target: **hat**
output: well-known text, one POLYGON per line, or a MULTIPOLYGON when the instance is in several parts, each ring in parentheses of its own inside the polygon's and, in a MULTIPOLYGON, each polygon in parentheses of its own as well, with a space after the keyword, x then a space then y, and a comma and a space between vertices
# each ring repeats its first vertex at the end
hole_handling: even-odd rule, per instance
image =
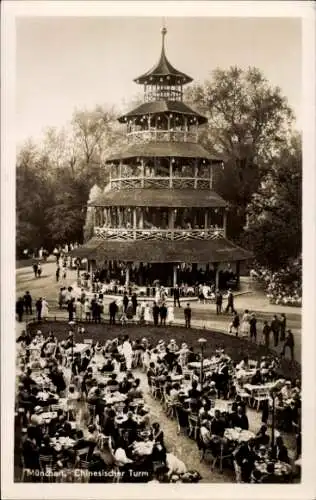
POLYGON ((210 384, 210 386, 216 386, 216 385, 215 381, 211 381, 210 384))
POLYGON ((40 331, 39 329, 37 332, 37 335, 41 335, 42 333, 41 329, 40 331))
POLYGON ((38 414, 43 413, 43 408, 40 406, 36 406, 34 409, 35 414, 38 414))
POLYGON ((171 343, 175 343, 176 342, 175 339, 171 339, 170 342, 171 343))
POLYGON ((182 343, 181 346, 183 348, 187 348, 188 347, 186 343, 182 343))
POLYGON ((284 383, 287 385, 291 385, 291 380, 290 382, 289 380, 284 383))

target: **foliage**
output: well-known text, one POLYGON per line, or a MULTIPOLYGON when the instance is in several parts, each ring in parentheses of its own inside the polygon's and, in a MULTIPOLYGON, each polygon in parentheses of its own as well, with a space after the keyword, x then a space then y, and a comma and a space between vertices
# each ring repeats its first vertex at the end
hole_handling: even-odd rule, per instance
POLYGON ((122 140, 122 134, 116 124, 115 115, 113 110, 108 111, 99 106, 92 110, 75 111, 70 127, 60 129, 50 128, 46 130, 42 144, 36 145, 28 140, 20 149, 17 159, 17 176, 16 180, 17 192, 17 251, 20 255, 25 248, 34 249, 43 246, 51 251, 55 245, 69 242, 83 242, 83 228, 86 217, 86 208, 90 189, 95 183, 103 187, 108 183, 109 174, 105 161, 107 156, 112 153, 114 147, 118 147, 122 140))
POLYGON ((246 208, 253 194, 260 185, 261 177, 265 174, 271 155, 277 154, 288 135, 293 118, 293 114, 279 88, 270 86, 258 68, 250 68, 245 71, 236 67, 232 67, 227 70, 216 69, 212 75, 212 79, 202 84, 193 85, 189 90, 187 96, 190 102, 208 117, 208 122, 201 135, 201 140, 209 150, 223 155, 225 159, 225 169, 219 169, 215 178, 215 189, 231 204, 229 219, 233 223, 228 226, 228 235, 234 238, 238 237, 245 222, 246 208))
POLYGON ((294 135, 289 145, 284 148, 271 164, 268 172, 262 180, 259 189, 253 196, 248 208, 248 222, 246 230, 246 240, 254 252, 258 263, 273 271, 280 269, 287 265, 289 260, 297 257, 301 253, 302 237, 302 161, 301 144, 300 137, 294 135))

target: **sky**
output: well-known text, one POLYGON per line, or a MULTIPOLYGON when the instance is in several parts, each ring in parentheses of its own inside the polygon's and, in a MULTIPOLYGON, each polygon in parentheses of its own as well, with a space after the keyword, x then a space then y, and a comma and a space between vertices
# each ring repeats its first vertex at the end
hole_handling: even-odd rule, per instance
MULTIPOLYGON (((38 140, 46 127, 61 127, 67 124, 75 108, 90 109, 99 104, 120 108, 124 102, 130 101, 143 89, 132 80, 150 69, 157 61, 160 55, 162 18, 118 17, 21 17, 16 19, 16 138, 19 143, 31 137, 38 140)), ((166 39, 166 53, 170 61, 175 67, 201 82, 210 77, 212 71, 217 67, 224 69, 234 65, 244 68, 257 66, 273 86, 279 86, 296 114, 297 128, 301 128, 301 20, 297 18, 192 18, 164 18, 168 31, 166 39)))

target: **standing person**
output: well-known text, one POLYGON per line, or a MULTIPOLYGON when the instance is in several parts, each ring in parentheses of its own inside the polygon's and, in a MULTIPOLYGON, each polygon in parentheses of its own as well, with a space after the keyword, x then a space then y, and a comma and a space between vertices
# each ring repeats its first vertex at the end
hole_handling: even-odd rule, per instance
POLYGON ((63 269, 63 279, 65 280, 67 276, 67 264, 65 261, 63 269))
POLYGON ((239 331, 240 321, 239 316, 235 310, 232 320, 232 321, 229 327, 229 333, 235 333, 236 337, 238 336, 239 331))
POLYGON ((250 337, 251 341, 253 338, 255 342, 257 338, 257 320, 255 314, 256 313, 252 313, 250 317, 249 323, 250 325, 250 337))
POLYGON ((170 304, 167 309, 167 320, 169 325, 173 324, 174 322, 174 306, 171 304, 170 304))
POLYGON ((285 341, 286 329, 286 315, 283 313, 282 313, 279 320, 280 330, 280 341, 283 342, 285 341))
POLYGON ((73 321, 74 317, 75 308, 74 304, 74 300, 72 297, 68 302, 67 308, 69 316, 68 321, 69 319, 69 322, 73 321))
POLYGON ((37 301, 35 305, 37 313, 37 317, 38 321, 41 321, 42 313, 42 298, 40 297, 37 301))
POLYGON ((152 319, 151 311, 148 301, 145 305, 144 312, 144 320, 146 325, 149 325, 151 323, 152 319))
POLYGON ((91 308, 89 298, 86 298, 84 304, 84 306, 85 320, 90 322, 91 320, 91 308))
POLYGON ((115 325, 116 321, 116 315, 118 311, 118 307, 116 303, 116 299, 109 304, 109 311, 110 321, 110 325, 115 325))
POLYGON ((242 335, 245 336, 249 336, 250 330, 250 315, 248 310, 247 308, 244 312, 242 319, 241 330, 242 335))
POLYGON ((160 322, 161 326, 166 326, 166 322, 167 314, 168 311, 166 306, 164 302, 163 302, 160 308, 160 322))
POLYGON ((42 273, 42 268, 40 263, 38 263, 37 270, 37 274, 38 278, 40 278, 42 273))
POLYGON ((181 307, 180 300, 180 290, 178 285, 176 284, 173 292, 174 302, 174 306, 175 308, 178 304, 179 309, 181 307))
POLYGON ((284 343, 282 352, 282 356, 285 356, 285 351, 287 346, 290 349, 291 357, 292 362, 294 359, 294 337, 292 332, 289 328, 289 330, 287 330, 287 336, 284 343))
POLYGON ((42 317, 43 319, 47 319, 48 317, 49 310, 48 305, 48 303, 44 297, 42 300, 42 313, 41 311, 42 317))
POLYGON ((236 312, 234 306, 234 296, 231 289, 228 290, 227 301, 227 305, 225 311, 226 313, 229 312, 230 309, 232 313, 234 313, 236 312))
POLYGON ((32 267, 33 267, 34 277, 37 278, 37 275, 38 267, 37 263, 34 263, 32 267))
POLYGON ((21 322, 22 322, 23 318, 24 308, 24 301, 22 297, 19 297, 17 301, 16 302, 16 313, 18 317, 18 321, 21 322))
POLYGON ((137 315, 136 314, 137 307, 138 303, 137 301, 137 297, 136 293, 133 293, 131 301, 132 301, 133 312, 133 316, 137 315))
POLYGON ((123 307, 124 309, 123 308, 124 313, 126 313, 129 300, 128 297, 126 290, 124 293, 123 300, 123 307))
POLYGON ((131 343, 130 342, 128 334, 125 338, 124 343, 123 341, 122 351, 125 358, 126 366, 127 371, 131 370, 132 364, 132 360, 133 352, 131 343))
POLYGON ((160 309, 156 302, 154 302, 152 310, 153 318, 154 322, 154 326, 158 326, 159 322, 159 313, 160 309))
POLYGON ((64 288, 60 288, 59 295, 58 294, 58 299, 59 309, 63 309, 62 308, 64 301, 65 294, 64 292, 64 288))
POLYGON ((24 305, 26 314, 32 314, 32 296, 31 296, 29 291, 26 291, 25 295, 24 296, 24 305))
POLYGON ((222 313, 222 307, 223 297, 220 291, 218 290, 216 290, 215 303, 216 301, 216 314, 218 315, 222 313))
POLYGON ((83 309, 83 305, 80 299, 81 298, 78 298, 75 306, 75 310, 76 320, 81 322, 82 321, 83 309))
POLYGON ((190 328, 191 326, 191 321, 192 311, 189 303, 187 303, 186 308, 184 310, 185 326, 186 328, 190 328))
POLYGON ((58 282, 60 277, 60 268, 61 267, 57 266, 56 271, 56 282, 58 282))
POLYGON ((263 331, 262 332, 265 346, 268 348, 270 343, 270 336, 271 328, 267 321, 264 321, 263 331))
POLYGON ((273 334, 274 342, 274 347, 277 347, 279 342, 279 338, 280 324, 278 319, 276 315, 274 315, 271 324, 271 330, 273 334))

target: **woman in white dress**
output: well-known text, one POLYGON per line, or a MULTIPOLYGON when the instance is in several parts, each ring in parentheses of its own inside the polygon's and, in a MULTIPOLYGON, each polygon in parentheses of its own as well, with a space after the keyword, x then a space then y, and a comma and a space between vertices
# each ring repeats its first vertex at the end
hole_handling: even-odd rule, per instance
POLYGON ((246 309, 244 312, 242 319, 241 328, 241 334, 244 336, 249 336, 250 332, 250 315, 248 310, 246 309))
POLYGON ((42 317, 43 319, 47 319, 49 311, 48 307, 48 303, 44 297, 42 300, 42 317))
POLYGON ((144 314, 144 318, 146 325, 147 325, 152 322, 152 318, 151 309, 149 303, 146 303, 144 314))
POLYGON ((167 321, 169 325, 173 324, 174 322, 174 308, 173 304, 170 304, 167 309, 167 321))

